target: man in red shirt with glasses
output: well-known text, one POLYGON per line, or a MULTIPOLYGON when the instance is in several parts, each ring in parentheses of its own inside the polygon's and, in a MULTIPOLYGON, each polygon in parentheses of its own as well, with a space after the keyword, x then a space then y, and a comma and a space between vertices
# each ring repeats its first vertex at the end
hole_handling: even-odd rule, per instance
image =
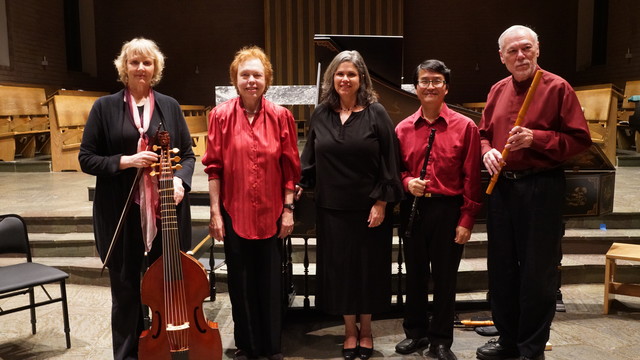
POLYGON ((400 122, 396 128, 402 165, 401 177, 405 191, 410 194, 401 205, 401 217, 404 223, 402 227, 406 229, 410 211, 415 197, 422 197, 418 202, 416 218, 410 230, 411 236, 404 239, 404 251, 407 269, 405 316, 403 326, 407 338, 396 345, 396 352, 403 354, 412 353, 430 344, 429 353, 441 360, 453 360, 458 359, 450 349, 453 342, 454 311, 457 273, 464 245, 469 240, 476 215, 481 208, 480 181, 480 142, 478 128, 471 119, 449 109, 443 100, 449 91, 450 71, 441 60, 426 60, 417 67, 414 73, 413 81, 421 106, 414 114, 400 122), (424 162, 429 135, 433 128, 436 132, 426 169, 424 180, 419 179, 424 162), (428 282, 430 275, 433 281, 433 312, 430 320, 427 316, 428 282))

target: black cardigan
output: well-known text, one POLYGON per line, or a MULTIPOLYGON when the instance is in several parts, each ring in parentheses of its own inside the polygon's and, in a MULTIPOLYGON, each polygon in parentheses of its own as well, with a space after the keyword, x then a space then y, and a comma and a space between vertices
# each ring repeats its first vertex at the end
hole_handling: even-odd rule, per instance
MULTIPOLYGON (((125 109, 127 105, 124 101, 124 89, 117 93, 99 98, 92 107, 84 132, 79 154, 79 161, 83 172, 96 176, 95 198, 93 204, 93 215, 94 233, 98 251, 103 261, 106 255, 137 170, 133 168, 119 170, 120 159, 122 155, 131 155, 137 153, 138 132, 125 109)), ((154 137, 161 120, 165 128, 170 134, 172 148, 178 148, 182 168, 175 171, 174 175, 182 178, 185 189, 184 199, 177 207, 181 249, 186 251, 191 245, 191 221, 189 195, 195 161, 189 131, 178 102, 172 98, 154 91, 155 107, 151 123, 147 132, 147 136, 154 137)), ((137 266, 144 250, 140 222, 139 207, 133 203, 126 219, 121 237, 113 251, 112 257, 108 265, 111 270, 119 271, 124 265, 137 266)), ((159 226, 157 240, 162 236, 159 226)))

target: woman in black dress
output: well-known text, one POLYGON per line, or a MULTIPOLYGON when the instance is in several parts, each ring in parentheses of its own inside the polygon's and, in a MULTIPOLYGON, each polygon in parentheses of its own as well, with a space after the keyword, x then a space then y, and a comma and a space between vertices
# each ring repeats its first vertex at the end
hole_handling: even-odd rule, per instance
POLYGON ((365 62, 357 51, 343 51, 335 57, 325 72, 320 103, 311 116, 309 135, 302 156, 302 188, 315 188, 315 200, 317 208, 317 286, 315 306, 329 314, 343 315, 345 324, 344 358, 349 360, 359 356, 363 359, 369 358, 374 350, 371 328, 371 313, 389 310, 391 294, 391 254, 392 234, 391 203, 399 201, 404 193, 398 176, 396 142, 392 122, 383 106, 378 103, 365 62), (359 315, 360 329, 355 323, 359 315))

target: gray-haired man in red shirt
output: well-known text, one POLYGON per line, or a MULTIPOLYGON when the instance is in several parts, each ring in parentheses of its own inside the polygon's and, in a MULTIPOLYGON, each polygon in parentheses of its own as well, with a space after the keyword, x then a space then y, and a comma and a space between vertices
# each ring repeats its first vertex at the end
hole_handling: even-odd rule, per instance
POLYGON ((535 74, 541 68, 536 64, 540 52, 537 34, 527 27, 516 25, 506 30, 498 39, 500 59, 512 75, 495 84, 490 91, 479 127, 484 165, 491 174, 502 173, 488 201, 488 266, 490 295, 493 320, 500 334, 500 339, 490 341, 477 349, 478 359, 495 360, 517 357, 521 359, 544 359, 544 349, 550 333, 550 327, 555 311, 560 243, 564 230, 562 215, 565 187, 564 171, 560 165, 568 158, 588 148, 591 143, 589 131, 575 92, 565 80, 549 72, 543 73, 521 126, 513 126, 535 74), (508 160, 505 165, 501 153, 504 148, 510 149, 508 160))

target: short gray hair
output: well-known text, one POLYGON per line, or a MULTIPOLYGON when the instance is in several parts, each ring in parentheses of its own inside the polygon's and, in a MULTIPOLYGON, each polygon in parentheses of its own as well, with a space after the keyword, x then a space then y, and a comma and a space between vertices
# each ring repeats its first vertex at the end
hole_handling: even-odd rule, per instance
POLYGON ((520 31, 524 31, 529 33, 537 44, 538 40, 538 36, 537 33, 530 28, 526 26, 520 25, 513 25, 504 31, 500 36, 498 40, 499 50, 503 50, 503 41, 506 36, 513 32, 520 31))

